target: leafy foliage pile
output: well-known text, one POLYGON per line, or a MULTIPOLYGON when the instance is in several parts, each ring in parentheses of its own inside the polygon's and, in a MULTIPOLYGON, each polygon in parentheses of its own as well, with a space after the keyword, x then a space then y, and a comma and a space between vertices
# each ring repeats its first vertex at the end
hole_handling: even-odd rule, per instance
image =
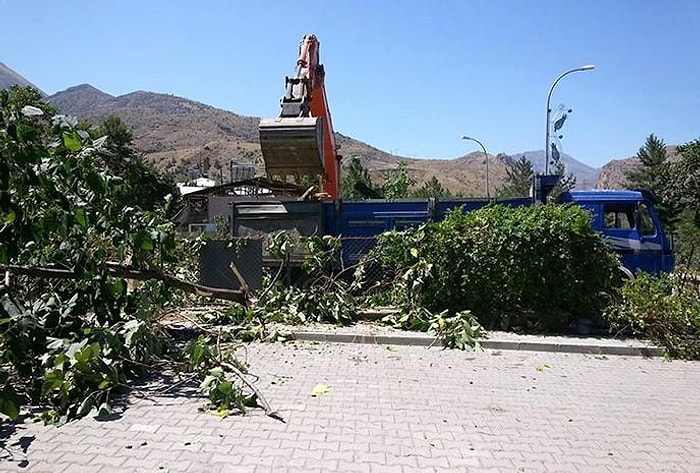
POLYGON ((283 232, 279 232, 273 235, 270 244, 270 254, 281 262, 278 273, 270 278, 266 287, 251 305, 255 319, 267 322, 281 322, 293 324, 312 322, 322 322, 338 324, 347 324, 355 320, 357 303, 351 292, 350 282, 335 270, 342 244, 339 239, 327 236, 302 237, 298 243, 304 248, 305 258, 301 266, 302 272, 295 284, 289 284, 289 272, 291 268, 291 259, 295 246, 289 235, 283 232), (288 277, 281 277, 286 271, 288 277))
POLYGON ((433 313, 457 314, 465 310, 471 311, 486 328, 547 331, 561 331, 566 329, 572 318, 583 315, 587 316, 595 309, 597 293, 610 289, 617 266, 617 259, 599 235, 591 228, 589 215, 577 206, 549 205, 513 208, 496 205, 464 214, 460 209, 452 211, 442 222, 426 224, 418 228, 400 232, 395 231, 382 235, 374 254, 385 273, 411 281, 411 285, 389 288, 389 298, 397 296, 433 313))
POLYGON ((605 317, 613 329, 625 332, 648 339, 664 347, 667 355, 673 358, 700 359, 700 298, 696 288, 694 291, 680 275, 665 275, 653 276, 640 272, 635 279, 626 281, 621 291, 622 301, 618 304, 609 307, 605 312, 605 317))
POLYGON ((14 88, 0 92, 0 268, 6 271, 0 289, 0 413, 16 418, 23 403, 42 407, 45 421, 60 422, 90 413, 108 414, 111 401, 130 379, 158 361, 163 352, 165 336, 156 318, 173 293, 156 277, 130 292, 124 274, 132 268, 158 275, 178 272, 189 253, 186 247, 178 246, 172 226, 165 217, 168 206, 161 193, 167 186, 137 190, 151 171, 135 162, 125 143, 111 143, 106 135, 93 140, 89 131, 74 118, 58 115, 33 88, 14 88), (147 174, 133 180, 133 169, 147 174))
POLYGON ((209 407, 217 416, 226 417, 233 408, 240 412, 245 412, 247 408, 257 406, 258 394, 256 389, 251 392, 244 392, 238 385, 248 371, 248 363, 241 362, 236 355, 236 348, 241 345, 221 345, 222 334, 218 333, 216 340, 210 335, 201 335, 188 341, 184 349, 185 360, 188 364, 187 370, 192 372, 202 380, 199 389, 210 399, 209 407))
MULTIPOLYGON (((327 236, 302 237, 294 242, 287 233, 278 232, 271 235, 269 253, 281 263, 275 275, 269 274, 264 288, 257 294, 252 294, 247 308, 239 305, 232 308, 217 321, 237 325, 242 329, 235 335, 241 339, 277 340, 285 336, 268 328, 273 324, 295 325, 316 322, 345 325, 356 321, 359 313, 366 304, 373 305, 378 299, 372 295, 372 287, 367 287, 365 273, 371 262, 366 261, 357 266, 339 267, 342 243, 339 238, 327 236), (293 265, 291 261, 299 246, 303 247, 304 260, 298 273, 292 274, 293 265)), ((477 345, 477 339, 484 336, 484 331, 468 310, 453 315, 446 312, 434 313, 415 303, 410 294, 420 285, 422 272, 410 267, 404 275, 392 283, 391 303, 397 307, 397 312, 383 321, 398 328, 424 331, 440 336, 445 346, 465 349, 477 345)))

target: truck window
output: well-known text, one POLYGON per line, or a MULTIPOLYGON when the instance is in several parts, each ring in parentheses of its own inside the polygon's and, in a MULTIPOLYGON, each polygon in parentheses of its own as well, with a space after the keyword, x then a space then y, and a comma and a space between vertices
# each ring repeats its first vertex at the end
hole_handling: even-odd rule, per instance
POLYGON ((636 209, 634 204, 606 204, 604 207, 604 222, 605 228, 622 229, 630 229, 634 228, 634 214, 636 209))
POLYGON ((638 230, 641 235, 652 235, 656 233, 654 222, 650 211, 646 203, 640 203, 637 210, 638 222, 639 227, 638 230))

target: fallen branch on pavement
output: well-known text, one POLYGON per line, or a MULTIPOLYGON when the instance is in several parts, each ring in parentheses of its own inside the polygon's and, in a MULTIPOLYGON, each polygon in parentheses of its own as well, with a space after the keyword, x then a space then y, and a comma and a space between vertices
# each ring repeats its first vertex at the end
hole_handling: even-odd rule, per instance
MULTIPOLYGON (((159 271, 150 269, 138 269, 127 267, 115 262, 106 262, 108 273, 113 276, 143 281, 152 280, 158 280, 173 288, 179 289, 185 292, 201 296, 228 300, 244 304, 246 300, 244 291, 215 288, 185 281, 159 271)), ((84 276, 72 270, 53 268, 0 264, 0 270, 12 273, 43 278, 70 279, 83 279, 84 276)))

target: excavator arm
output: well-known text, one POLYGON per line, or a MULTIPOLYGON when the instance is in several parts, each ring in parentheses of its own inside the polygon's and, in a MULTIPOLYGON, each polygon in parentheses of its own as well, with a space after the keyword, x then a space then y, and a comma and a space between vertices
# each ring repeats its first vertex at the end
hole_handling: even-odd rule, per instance
POLYGON ((294 76, 285 78, 285 94, 281 100, 281 108, 278 118, 262 119, 259 126, 260 143, 267 174, 271 176, 306 175, 321 176, 324 192, 331 198, 339 198, 339 160, 325 87, 325 73, 323 65, 319 64, 319 42, 315 35, 305 35, 301 43, 294 76))

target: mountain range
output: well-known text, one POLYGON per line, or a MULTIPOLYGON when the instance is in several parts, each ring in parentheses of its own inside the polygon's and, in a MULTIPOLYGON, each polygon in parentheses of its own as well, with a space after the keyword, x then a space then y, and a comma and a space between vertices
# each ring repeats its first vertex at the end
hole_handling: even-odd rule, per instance
POLYGON ((6 89, 13 85, 28 86, 28 85, 38 89, 38 88, 22 76, 4 64, 5 63, 0 62, 0 90, 6 89))
MULTIPOLYGON (((181 179, 197 175, 208 176, 220 182, 227 182, 231 162, 254 163, 258 174, 264 174, 264 169, 257 129, 260 118, 241 115, 191 100, 167 94, 139 91, 119 96, 112 96, 88 84, 82 84, 51 95, 46 98, 62 112, 97 123, 110 115, 118 115, 132 130, 136 147, 155 165, 181 179)), ((409 175, 420 185, 433 177, 437 178, 446 189, 467 196, 485 196, 485 161, 483 152, 474 152, 452 159, 417 159, 390 154, 351 137, 336 132, 336 142, 341 145, 340 153, 345 159, 356 156, 369 171, 373 181, 379 182, 402 161, 406 162, 409 175)), ((634 165, 634 159, 612 161, 600 169, 593 168, 562 152, 561 158, 568 170, 576 176, 579 188, 619 187, 624 185, 624 170, 634 165)), ((506 183, 506 165, 523 155, 532 162, 536 171, 543 170, 544 152, 540 150, 512 154, 489 155, 489 177, 492 195, 506 183)), ((0 90, 13 84, 32 85, 30 81, 0 62, 0 90)))

